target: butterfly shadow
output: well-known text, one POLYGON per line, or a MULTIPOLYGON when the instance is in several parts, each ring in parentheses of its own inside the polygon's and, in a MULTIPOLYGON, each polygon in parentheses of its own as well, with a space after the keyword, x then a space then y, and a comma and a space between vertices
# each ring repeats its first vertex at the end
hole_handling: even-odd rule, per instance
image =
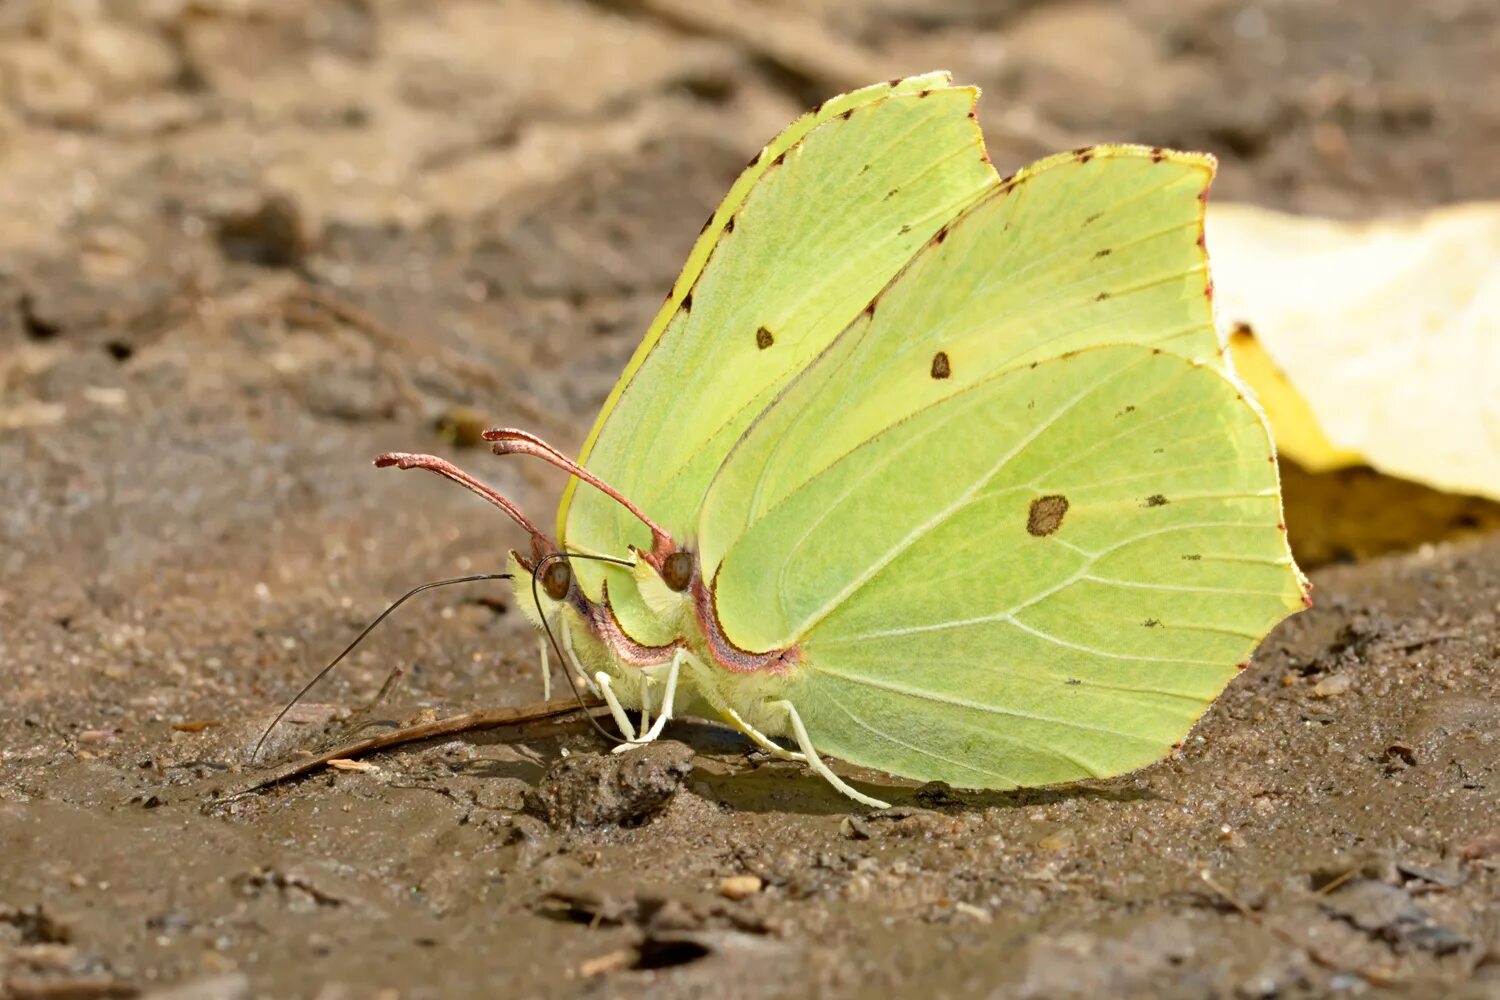
POLYGON ((952 813, 1037 806, 1082 799, 1124 803, 1163 798, 1131 777, 1066 785, 996 791, 953 789, 942 781, 919 784, 839 762, 831 762, 836 772, 860 792, 891 803, 889 810, 872 810, 851 800, 799 762, 777 760, 732 729, 711 722, 679 721, 671 728, 671 737, 689 745, 697 752, 695 782, 700 789, 735 811, 754 813, 790 812, 808 815, 845 815, 866 813, 898 820, 917 811, 952 813))

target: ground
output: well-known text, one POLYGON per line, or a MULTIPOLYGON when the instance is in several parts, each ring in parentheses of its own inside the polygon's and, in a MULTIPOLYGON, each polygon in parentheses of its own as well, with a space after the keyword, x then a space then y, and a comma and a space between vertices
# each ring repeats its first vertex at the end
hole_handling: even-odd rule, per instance
MULTIPOLYGON (((1155 996, 1500 996, 1500 539, 1496 509, 1355 471, 1328 478, 1287 471, 1288 523, 1315 585, 1316 606, 1277 630, 1176 756, 1130 777, 1070 788, 987 795, 904 787, 849 769, 898 801, 870 816, 820 782, 712 726, 673 726, 674 741, 620 770, 584 725, 481 733, 370 755, 370 770, 327 769, 260 793, 231 794, 257 774, 249 749, 274 710, 389 599, 422 580, 499 568, 517 532, 497 515, 437 479, 373 470, 369 457, 388 449, 440 449, 482 472, 545 522, 562 482, 546 467, 462 447, 474 422, 527 426, 574 452, 709 210, 751 152, 801 109, 850 86, 942 66, 985 88, 979 116, 1002 172, 1052 151, 1110 139, 1213 150, 1222 160, 1214 197, 1349 217, 1492 196, 1500 142, 1499 10, 1488 0, 997 2, 898 0, 732 5, 729 1, 7 0, 0 7, 0 980, 9 996, 351 997, 700 995, 1155 996)), ((535 641, 502 587, 439 591, 404 608, 277 733, 272 755, 320 740, 325 720, 370 702, 393 666, 406 672, 376 716, 399 720, 537 700, 535 641)))

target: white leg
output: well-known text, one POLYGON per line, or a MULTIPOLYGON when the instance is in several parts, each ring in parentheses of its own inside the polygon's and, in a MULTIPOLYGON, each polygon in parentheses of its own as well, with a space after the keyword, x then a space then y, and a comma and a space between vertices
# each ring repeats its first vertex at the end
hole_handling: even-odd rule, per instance
POLYGON ((551 674, 548 647, 545 635, 538 634, 538 644, 543 691, 543 701, 551 701, 551 674))
POLYGON ((639 676, 639 693, 641 704, 640 728, 643 733, 648 729, 651 719, 651 699, 650 695, 651 679, 643 669, 639 676))
POLYGON ((600 689, 588 675, 578 658, 574 650, 570 631, 564 628, 562 632, 562 647, 583 686, 591 692, 597 695, 601 694, 600 689))
POLYGON ((876 808, 888 808, 890 804, 859 792, 841 779, 818 756, 804 725, 791 701, 783 700, 776 704, 787 712, 795 737, 805 756, 808 766, 846 796, 866 805, 876 808))
POLYGON ((806 754, 790 751, 777 744, 764 734, 750 725, 733 709, 727 707, 721 710, 736 728, 749 738, 758 746, 772 755, 780 759, 802 762, 806 760, 806 754))
POLYGON ((640 745, 657 739, 666 724, 672 718, 673 704, 681 665, 688 653, 680 648, 674 655, 668 669, 664 693, 657 717, 649 731, 643 732, 638 741, 614 747, 612 752, 619 753, 640 745))
POLYGON ((636 732, 613 690, 610 677, 605 671, 600 671, 594 676, 603 697, 607 704, 618 727, 627 740, 632 741, 636 740, 636 732))

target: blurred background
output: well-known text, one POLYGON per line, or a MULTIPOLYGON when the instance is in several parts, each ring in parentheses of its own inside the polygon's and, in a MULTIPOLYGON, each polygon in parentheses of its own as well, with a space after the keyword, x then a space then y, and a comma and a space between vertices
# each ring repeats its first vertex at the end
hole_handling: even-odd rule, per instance
MULTIPOLYGON (((1212 151, 1221 162, 1213 197, 1349 219, 1496 196, 1500 141, 1500 8, 1491 0, 1050 0, 473 0, 0 0, 0 677, 0 742, 24 779, 1 793, 94 800, 151 746, 190 739, 169 722, 233 719, 239 740, 389 598, 426 579, 498 568, 518 533, 496 513, 444 482, 370 468, 381 450, 440 450, 506 491, 546 525, 563 482, 550 468, 467 446, 486 424, 524 426, 572 453, 661 300, 701 223, 746 160, 797 113, 833 94, 879 80, 943 67, 984 89, 978 116, 1001 174, 1058 149, 1116 140, 1212 151)), ((406 697, 425 707, 532 701, 540 689, 530 635, 500 588, 438 597, 400 616, 319 695, 324 701, 368 698, 395 658, 408 665, 406 697)), ((1494 509, 1402 484, 1364 488, 1380 478, 1360 470, 1316 480, 1288 470, 1293 540, 1313 563, 1405 546, 1414 521, 1443 533, 1494 524, 1494 509), (1363 524, 1385 518, 1391 539, 1340 538, 1335 511, 1363 524)))

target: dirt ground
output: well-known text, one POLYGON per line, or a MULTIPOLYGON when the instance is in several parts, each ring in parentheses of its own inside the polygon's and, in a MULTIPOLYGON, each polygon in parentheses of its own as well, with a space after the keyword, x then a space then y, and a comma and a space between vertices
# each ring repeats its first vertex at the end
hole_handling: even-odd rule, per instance
MULTIPOLYGON (((1211 150, 1222 158, 1215 196, 1349 217, 1498 195, 1500 9, 1490 0, 1085 2, 562 0, 0 0, 0 995, 18 997, 700 996, 1500 996, 1500 514, 1362 471, 1321 478, 1287 470, 1288 522, 1316 586, 1316 607, 1278 629, 1176 757, 1130 777, 1078 787, 1000 794, 956 793, 849 771, 898 803, 868 815, 815 779, 712 726, 674 725, 672 742, 616 773, 582 724, 437 739, 247 795, 250 747, 274 710, 391 598, 423 580, 498 568, 517 532, 493 512, 435 478, 376 472, 368 459, 384 449, 444 450, 486 476, 545 522, 562 482, 547 468, 461 446, 475 420, 528 427, 574 452, 708 212, 750 153, 808 104, 855 85, 942 66, 985 88, 979 117, 1002 173, 1054 150, 1110 139, 1211 150)), ((275 755, 327 739, 326 722, 370 702, 393 666, 406 675, 376 716, 400 721, 539 699, 535 640, 499 585, 439 591, 404 608, 276 734, 275 755)))

